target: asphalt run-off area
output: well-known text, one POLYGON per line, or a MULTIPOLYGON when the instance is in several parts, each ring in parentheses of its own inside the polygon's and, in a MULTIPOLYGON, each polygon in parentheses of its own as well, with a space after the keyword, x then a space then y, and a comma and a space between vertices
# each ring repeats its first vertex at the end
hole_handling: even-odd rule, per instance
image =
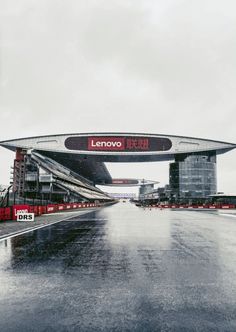
MULTIPOLYGON (((236 331, 236 211, 200 211, 147 209, 139 208, 132 204, 123 202, 112 206, 85 212, 81 215, 77 213, 60 217, 67 219, 23 234, 0 240, 0 332, 31 331, 150 331, 203 331, 236 331)), ((44 216, 45 220, 50 216, 44 216)))

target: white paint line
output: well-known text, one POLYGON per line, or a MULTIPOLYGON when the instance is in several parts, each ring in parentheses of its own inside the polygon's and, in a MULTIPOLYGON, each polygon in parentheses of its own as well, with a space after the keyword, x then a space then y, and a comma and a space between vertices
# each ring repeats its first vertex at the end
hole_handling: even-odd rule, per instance
MULTIPOLYGON (((4 240, 8 239, 25 234, 42 228, 47 227, 60 222, 65 221, 72 218, 71 214, 68 218, 64 218, 57 221, 52 222, 50 223, 37 226, 33 227, 34 228, 29 228, 22 231, 15 232, 5 235, 7 236, 0 237, 0 242, 4 240)), ((77 215, 79 216, 84 214, 88 212, 91 212, 91 210, 87 210, 85 211, 79 211, 81 212, 77 215)))
POLYGON ((63 210, 52 213, 46 213, 40 216, 40 217, 43 216, 51 216, 61 214, 61 215, 72 214, 77 214, 79 212, 83 212, 89 211, 90 212, 94 210, 98 209, 98 207, 92 207, 90 208, 84 208, 83 210, 79 210, 78 212, 78 209, 76 210, 63 210))
POLYGON ((223 213, 218 214, 221 216, 227 216, 231 217, 236 218, 236 215, 234 214, 228 214, 224 213, 226 214, 223 213))

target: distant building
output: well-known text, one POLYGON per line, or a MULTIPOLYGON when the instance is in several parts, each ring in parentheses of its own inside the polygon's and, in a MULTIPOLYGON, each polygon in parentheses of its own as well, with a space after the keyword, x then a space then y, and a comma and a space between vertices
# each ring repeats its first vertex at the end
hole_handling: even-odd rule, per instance
POLYGON ((210 195, 209 197, 209 201, 210 200, 212 204, 213 203, 218 204, 216 203, 223 204, 232 204, 236 205, 236 194, 229 194, 219 193, 214 195, 210 195))
POLYGON ((159 187, 156 189, 149 187, 150 188, 145 188, 145 192, 142 187, 142 191, 140 195, 139 196, 139 200, 144 201, 149 201, 162 202, 166 202, 170 200, 170 193, 171 193, 169 184, 164 186, 165 187, 159 187))
POLYGON ((196 153, 192 153, 177 155, 175 157, 175 162, 171 163, 170 162, 169 175, 170 186, 172 197, 178 200, 183 200, 200 199, 205 198, 210 195, 215 194, 217 190, 216 183, 216 151, 205 151, 207 152, 196 153))
POLYGON ((112 197, 116 199, 134 199, 136 198, 136 194, 134 193, 105 193, 108 195, 111 197, 112 197))

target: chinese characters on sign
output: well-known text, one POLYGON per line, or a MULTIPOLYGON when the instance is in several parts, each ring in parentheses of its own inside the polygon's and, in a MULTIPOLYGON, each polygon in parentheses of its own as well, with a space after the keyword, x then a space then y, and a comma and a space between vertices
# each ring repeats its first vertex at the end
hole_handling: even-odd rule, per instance
POLYGON ((134 139, 136 138, 127 138, 126 143, 126 149, 129 150, 129 149, 132 150, 136 149, 139 150, 149 150, 149 140, 144 138, 134 139))

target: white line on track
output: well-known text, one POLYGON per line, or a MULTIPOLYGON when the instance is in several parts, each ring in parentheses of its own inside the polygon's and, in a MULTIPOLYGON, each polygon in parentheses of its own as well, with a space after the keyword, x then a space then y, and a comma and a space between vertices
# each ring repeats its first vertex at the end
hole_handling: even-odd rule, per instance
MULTIPOLYGON (((72 218, 71 214, 69 217, 61 219, 57 221, 52 222, 50 223, 37 226, 36 226, 32 228, 26 229, 22 231, 19 231, 8 234, 5 236, 0 237, 0 242, 4 240, 8 239, 34 231, 42 228, 47 227, 60 222, 65 221, 72 218)), ((82 214, 78 214, 78 216, 82 215, 90 212, 94 210, 86 210, 88 211, 83 211, 83 213, 82 214)), ((73 214, 77 214, 75 212, 75 210, 73 214)), ((80 212, 82 212, 81 210, 80 212)), ((49 213, 48 215, 50 215, 49 213)))
POLYGON ((236 215, 235 214, 231 214, 221 213, 218 215, 222 216, 226 216, 236 218, 236 215))

